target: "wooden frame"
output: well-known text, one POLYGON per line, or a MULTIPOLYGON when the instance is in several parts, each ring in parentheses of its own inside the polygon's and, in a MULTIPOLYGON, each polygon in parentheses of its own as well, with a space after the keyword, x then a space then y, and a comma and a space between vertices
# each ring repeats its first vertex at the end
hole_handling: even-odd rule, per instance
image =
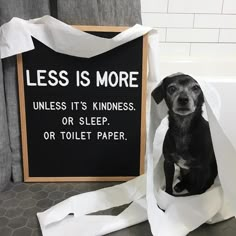
MULTIPOLYGON (((23 162, 24 182, 65 182, 88 181, 127 181, 137 176, 116 176, 94 177, 33 177, 29 177, 29 167, 27 135, 26 115, 25 100, 24 84, 23 71, 23 64, 22 55, 18 53, 17 58, 18 86, 19 94, 20 116, 21 131, 22 149, 23 162)), ((140 175, 145 173, 144 172, 145 153, 146 147, 146 100, 147 78, 147 35, 143 36, 142 73, 142 87, 141 110, 140 145, 140 175)), ((100 26, 72 26, 83 31, 92 32, 121 32, 129 28, 126 27, 100 26)))

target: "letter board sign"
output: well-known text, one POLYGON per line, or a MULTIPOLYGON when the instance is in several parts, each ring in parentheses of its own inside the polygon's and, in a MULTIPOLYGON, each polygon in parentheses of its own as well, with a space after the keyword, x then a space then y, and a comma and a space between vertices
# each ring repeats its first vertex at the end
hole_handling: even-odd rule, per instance
MULTIPOLYGON (((18 55, 18 75, 22 146, 24 174, 25 182, 58 181, 121 181, 128 180, 143 173, 144 169, 145 141, 145 121, 147 48, 147 36, 143 36, 122 45, 112 50, 91 58, 81 58, 55 52, 39 41, 33 38, 35 49, 18 55)), ((119 27, 83 27, 75 26, 85 31, 100 37, 111 38, 126 28, 119 27)))

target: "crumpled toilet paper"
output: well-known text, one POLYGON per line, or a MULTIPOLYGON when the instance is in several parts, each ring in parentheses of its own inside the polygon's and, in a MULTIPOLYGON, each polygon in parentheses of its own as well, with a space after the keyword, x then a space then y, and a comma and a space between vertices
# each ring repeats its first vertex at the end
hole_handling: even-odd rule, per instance
POLYGON ((206 111, 209 122, 218 168, 219 176, 212 187, 206 192, 199 195, 183 197, 176 197, 168 195, 164 190, 164 179, 162 149, 162 145, 165 133, 168 127, 167 116, 167 108, 164 101, 157 105, 150 96, 152 89, 162 82, 159 76, 158 34, 156 30, 139 25, 130 28, 111 39, 105 39, 88 34, 63 23, 49 16, 27 21, 18 18, 14 18, 0 28, 0 56, 4 58, 34 49, 32 36, 54 50, 58 52, 70 55, 89 58, 107 51, 148 33, 148 62, 149 68, 147 102, 151 108, 147 115, 147 126, 149 130, 147 134, 146 167, 146 174, 119 185, 73 196, 43 212, 37 214, 42 231, 44 236, 59 236, 66 235, 75 236, 79 235, 88 236, 103 235, 144 221, 148 219, 151 227, 152 234, 156 236, 184 236, 206 222, 213 223, 236 216, 236 192, 234 185, 236 178, 236 151, 233 144, 236 140, 231 140, 224 132, 223 125, 217 118, 221 115, 219 94, 204 81, 198 81, 204 93, 206 111), (131 203, 124 211, 117 216, 102 215, 88 215, 88 214, 118 206, 131 203))

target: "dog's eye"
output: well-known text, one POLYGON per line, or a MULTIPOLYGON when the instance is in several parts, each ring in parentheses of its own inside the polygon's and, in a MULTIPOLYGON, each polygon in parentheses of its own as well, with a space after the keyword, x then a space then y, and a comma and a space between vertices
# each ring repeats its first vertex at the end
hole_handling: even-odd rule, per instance
POLYGON ((167 89, 168 93, 171 94, 172 94, 177 91, 177 87, 175 86, 169 86, 167 89))
POLYGON ((201 89, 200 88, 198 85, 194 85, 192 88, 192 91, 197 92, 201 89))

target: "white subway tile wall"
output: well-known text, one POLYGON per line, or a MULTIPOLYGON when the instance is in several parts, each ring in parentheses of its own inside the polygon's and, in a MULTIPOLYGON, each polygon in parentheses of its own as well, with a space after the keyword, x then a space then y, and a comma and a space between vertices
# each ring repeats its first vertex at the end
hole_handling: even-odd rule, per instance
POLYGON ((167 31, 166 41, 169 42, 207 42, 211 43, 214 42, 218 42, 219 29, 194 29, 168 28, 167 31))
POLYGON ((168 28, 170 27, 187 28, 191 28, 193 25, 194 15, 192 14, 176 14, 158 13, 143 13, 142 16, 143 23, 147 23, 145 24, 154 27, 164 27, 168 28))
POLYGON ((232 43, 236 42, 236 29, 221 29, 220 32, 219 42, 232 43))
POLYGON ((235 0, 224 0, 223 11, 224 14, 236 14, 236 5, 235 0))
POLYGON ((168 2, 170 0, 150 0, 146 1, 143 1, 142 4, 142 11, 145 12, 167 12, 168 2), (145 4, 146 3, 148 4, 145 4))
POLYGON ((222 0, 169 0, 169 5, 168 10, 169 12, 188 13, 221 13, 222 9, 222 0))
POLYGON ((160 46, 160 54, 164 56, 166 55, 174 57, 188 57, 189 55, 190 47, 190 43, 162 43, 161 41, 160 46))
POLYGON ((197 57, 202 56, 216 57, 218 56, 222 58, 223 57, 225 57, 227 59, 229 57, 234 57, 235 59, 236 53, 236 44, 234 43, 210 43, 195 43, 191 45, 191 49, 190 52, 191 56, 197 57))
POLYGON ((142 12, 142 20, 144 25, 151 26, 158 29, 160 36, 160 54, 164 57, 187 57, 191 56, 196 57, 200 56, 217 57, 221 58, 224 57, 236 58, 236 0, 141 0, 142 12))
POLYGON ((236 28, 236 14, 232 15, 216 14, 196 14, 195 17, 194 24, 194 28, 236 28))

